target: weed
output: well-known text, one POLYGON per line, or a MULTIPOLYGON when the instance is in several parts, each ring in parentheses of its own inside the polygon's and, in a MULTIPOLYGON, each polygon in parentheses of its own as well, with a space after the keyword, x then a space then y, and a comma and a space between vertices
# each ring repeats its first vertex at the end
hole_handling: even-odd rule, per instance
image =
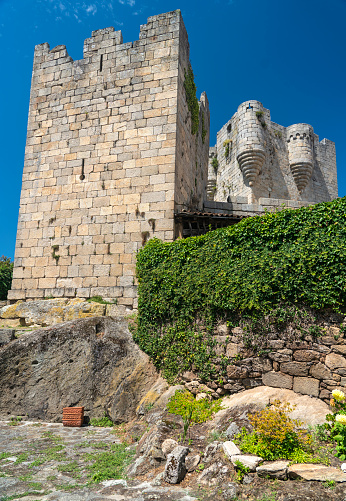
POLYGON ((167 406, 168 411, 173 414, 180 415, 184 420, 187 419, 191 422, 200 423, 207 421, 213 414, 221 409, 221 399, 216 400, 211 402, 206 398, 197 401, 191 393, 187 391, 177 390, 170 400, 167 406))
POLYGON ((209 435, 208 438, 208 442, 220 441, 224 441, 228 439, 227 438, 225 432, 221 432, 217 430, 212 430, 209 435))
POLYGON ((58 465, 57 470, 64 473, 70 473, 73 478, 80 478, 81 476, 78 472, 80 469, 80 464, 79 466, 76 460, 66 464, 60 465, 58 465))
POLYGON ((88 475, 92 482, 99 482, 110 479, 120 479, 124 474, 125 469, 130 463, 135 452, 134 450, 127 450, 128 443, 122 443, 120 444, 112 444, 109 451, 89 455, 89 458, 93 460, 93 464, 88 467, 90 473, 88 475))
POLYGON ((17 426, 21 423, 22 419, 21 417, 17 416, 15 417, 11 417, 10 422, 7 424, 10 426, 17 426))
POLYGON ((227 159, 229 157, 231 141, 232 140, 228 139, 223 142, 223 146, 225 150, 224 153, 225 158, 227 159))
POLYGON ((17 477, 20 479, 18 480, 24 481, 28 481, 32 479, 33 474, 31 473, 17 477))
POLYGON ((11 456, 12 454, 9 452, 4 452, 0 453, 0 460, 2 460, 7 458, 11 456))
POLYGON ((25 452, 23 453, 22 453, 17 456, 17 460, 14 462, 17 464, 19 464, 27 461, 28 457, 29 457, 29 453, 25 452))
POLYGON ((114 425, 113 421, 105 414, 104 417, 100 418, 92 418, 90 421, 90 425, 96 427, 113 427, 114 425))
POLYGON ((219 164, 218 160, 216 156, 215 155, 212 159, 211 164, 216 175, 218 168, 219 164))
POLYGON ((104 300, 101 296, 97 295, 92 297, 88 299, 87 298, 87 302, 95 302, 101 304, 116 304, 117 302, 117 300, 116 299, 112 301, 109 302, 109 301, 104 300))
POLYGON ((324 487, 332 489, 335 488, 336 484, 337 483, 333 480, 325 480, 327 481, 323 482, 324 487))
POLYGON ((238 483, 242 483, 242 482, 244 478, 250 471, 249 467, 246 466, 238 460, 236 460, 234 464, 235 464, 236 472, 236 479, 238 483))

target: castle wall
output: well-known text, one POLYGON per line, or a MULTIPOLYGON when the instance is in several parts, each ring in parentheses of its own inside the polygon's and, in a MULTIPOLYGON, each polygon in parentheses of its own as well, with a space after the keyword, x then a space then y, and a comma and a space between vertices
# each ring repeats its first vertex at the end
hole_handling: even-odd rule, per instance
MULTIPOLYGON (((135 256, 138 249, 154 236, 167 241, 174 239, 174 204, 190 203, 176 186, 176 178, 181 175, 187 187, 195 182, 187 179, 195 168, 194 155, 185 160, 185 170, 181 174, 181 163, 176 154, 178 137, 184 136, 177 110, 186 110, 181 84, 189 53, 186 31, 179 10, 149 18, 147 24, 141 26, 139 40, 123 44, 121 32, 109 28, 96 31, 84 42, 84 59, 74 62, 63 45, 50 50, 47 42, 35 48, 27 137, 12 287, 8 297, 12 300, 52 296, 79 297, 101 296, 113 299, 130 308, 136 305, 135 256)), ((198 193, 202 196, 203 184, 198 180, 198 193)), ((207 160, 206 151, 204 171, 206 179, 207 160)), ((209 129, 209 118, 204 125, 209 129)), ((186 142, 191 140, 186 131, 186 142)))
MULTIPOLYGON (((315 203, 337 198, 337 180, 334 142, 324 139, 321 143, 309 124, 297 124, 286 128, 271 121, 270 113, 259 101, 247 101, 239 106, 231 120, 218 132, 216 150, 211 150, 209 165, 209 188, 208 199, 223 203, 235 197, 246 198, 249 205, 263 205, 260 200, 274 199, 280 201, 279 205, 288 201, 315 203), (216 173, 212 170, 211 162, 214 155, 217 155, 219 165, 216 173), (214 192, 212 197, 212 187, 214 192)), ((272 205, 270 201, 263 204, 277 206, 275 201, 272 205)))

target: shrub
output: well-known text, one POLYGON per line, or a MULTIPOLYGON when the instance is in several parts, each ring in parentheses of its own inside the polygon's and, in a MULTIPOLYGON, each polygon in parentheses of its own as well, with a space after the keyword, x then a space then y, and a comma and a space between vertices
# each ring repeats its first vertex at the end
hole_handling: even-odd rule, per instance
POLYGON ((13 268, 13 264, 11 261, 11 259, 4 256, 0 257, 0 300, 7 300, 7 294, 11 287, 13 268))
POLYGON ((221 399, 210 401, 206 398, 197 401, 191 393, 185 390, 177 390, 168 403, 167 408, 170 413, 180 415, 183 419, 188 417, 191 413, 190 421, 196 423, 201 423, 207 421, 213 414, 221 409, 221 399))
MULTIPOLYGON (((303 424, 298 420, 292 419, 287 415, 294 409, 287 403, 282 403, 276 399, 271 406, 267 407, 261 411, 248 415, 248 418, 253 427, 253 433, 248 433, 243 429, 237 440, 243 452, 256 454, 267 460, 273 460, 281 458, 290 459, 299 453, 303 452, 307 452, 311 445, 312 439, 308 434, 299 428, 303 424)), ((304 454, 309 457, 308 454, 304 454)))

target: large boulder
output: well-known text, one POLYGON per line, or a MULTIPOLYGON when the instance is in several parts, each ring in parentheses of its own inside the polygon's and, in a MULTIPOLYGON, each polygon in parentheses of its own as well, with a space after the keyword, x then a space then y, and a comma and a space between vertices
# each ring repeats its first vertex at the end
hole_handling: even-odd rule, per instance
POLYGON ((28 326, 35 325, 42 326, 48 326, 69 321, 76 319, 105 315, 106 311, 106 304, 101 304, 93 301, 89 302, 84 299, 80 298, 69 299, 65 298, 56 298, 54 299, 46 299, 24 302, 20 301, 14 304, 5 306, 0 310, 0 317, 3 319, 19 319, 22 326, 28 326))
POLYGON ((126 422, 135 417, 136 409, 140 401, 159 377, 147 355, 143 353, 133 341, 126 320, 107 317, 93 317, 69 322, 28 333, 0 349, 0 418, 10 415, 27 415, 29 419, 42 419, 50 421, 61 421, 63 406, 84 406, 86 415, 93 417, 101 417, 106 412, 114 422, 126 422))

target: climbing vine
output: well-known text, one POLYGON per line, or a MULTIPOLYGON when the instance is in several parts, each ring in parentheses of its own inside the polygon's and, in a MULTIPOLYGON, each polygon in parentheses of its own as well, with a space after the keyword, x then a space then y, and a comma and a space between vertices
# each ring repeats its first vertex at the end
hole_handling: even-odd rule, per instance
POLYGON ((294 210, 287 209, 274 213, 267 213, 259 217, 248 218, 235 225, 213 231, 201 236, 178 240, 172 243, 153 239, 137 254, 137 274, 139 285, 138 322, 134 337, 139 346, 150 355, 155 364, 171 382, 182 370, 195 369, 205 381, 219 370, 211 361, 215 355, 214 328, 218 319, 230 319, 243 316, 259 321, 279 306, 294 305, 319 310, 328 308, 337 312, 343 311, 346 304, 346 197, 329 202, 294 210))
POLYGON ((185 69, 185 76, 184 85, 186 97, 188 108, 191 114, 191 130, 192 134, 197 134, 199 127, 199 104, 198 100, 196 96, 196 86, 194 81, 194 77, 193 70, 190 64, 186 72, 185 69))

